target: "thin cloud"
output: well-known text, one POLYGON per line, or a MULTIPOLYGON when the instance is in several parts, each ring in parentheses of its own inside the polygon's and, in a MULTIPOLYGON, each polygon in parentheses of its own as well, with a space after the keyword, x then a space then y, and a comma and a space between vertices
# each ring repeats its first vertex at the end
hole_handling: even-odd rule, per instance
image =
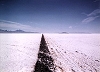
POLYGON ((4 20, 0 20, 0 22, 10 24, 21 24, 16 22, 4 20))
POLYGON ((86 24, 94 20, 100 16, 95 16, 97 17, 89 17, 83 20, 83 21, 81 22, 86 24))
POLYGON ((87 13, 87 18, 86 18, 82 20, 82 24, 86 24, 90 22, 95 20, 96 18, 100 17, 100 9, 97 9, 92 12, 88 14, 87 13))
POLYGON ((15 29, 16 31, 16 29, 20 29, 26 31, 34 31, 34 28, 32 26, 26 25, 20 23, 9 21, 4 20, 0 20, 0 28, 15 29))
POLYGON ((69 26, 70 29, 72 29, 72 26, 69 26))
POLYGON ((86 16, 95 16, 99 14, 100 14, 100 9, 97 9, 95 10, 86 16))

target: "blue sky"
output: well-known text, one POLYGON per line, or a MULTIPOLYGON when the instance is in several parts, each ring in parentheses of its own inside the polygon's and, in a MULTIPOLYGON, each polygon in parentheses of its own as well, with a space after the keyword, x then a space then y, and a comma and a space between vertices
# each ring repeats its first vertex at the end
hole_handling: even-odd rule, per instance
POLYGON ((15 30, 20 29, 25 31, 46 32, 100 32, 100 0, 0 0, 0 29, 15 30))

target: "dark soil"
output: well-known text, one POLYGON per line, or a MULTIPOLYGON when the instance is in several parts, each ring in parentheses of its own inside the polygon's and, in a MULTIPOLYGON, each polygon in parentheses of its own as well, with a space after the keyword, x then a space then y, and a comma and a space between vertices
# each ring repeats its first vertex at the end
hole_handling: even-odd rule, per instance
POLYGON ((38 56, 37 63, 36 61, 34 72, 56 72, 53 70, 55 70, 53 62, 53 58, 50 56, 50 52, 47 45, 43 34, 42 35, 40 45, 38 56))

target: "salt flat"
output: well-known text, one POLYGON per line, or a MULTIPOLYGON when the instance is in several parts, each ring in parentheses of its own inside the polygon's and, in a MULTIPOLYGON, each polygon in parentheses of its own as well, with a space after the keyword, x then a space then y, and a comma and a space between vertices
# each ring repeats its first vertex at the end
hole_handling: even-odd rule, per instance
POLYGON ((71 72, 100 72, 100 34, 44 34, 49 47, 50 52, 51 50, 52 56, 55 60, 55 63, 60 70, 64 70, 64 72, 68 72, 66 71, 71 72))
POLYGON ((51 39, 52 41, 53 42, 59 45, 60 47, 60 45, 64 47, 62 48, 72 51, 78 51, 76 50, 81 51, 86 54, 90 56, 97 57, 95 58, 100 58, 100 34, 45 34, 45 37, 46 35, 49 40, 51 39))
POLYGON ((0 72, 31 72, 34 68, 35 63, 36 63, 38 51, 41 38, 41 34, 0 34, 0 72))
MULTIPOLYGON (((45 32, 44 36, 48 46, 50 52, 52 57, 53 57, 54 61, 55 69, 56 72, 100 72, 100 34, 46 34, 45 32)), ((30 72, 34 70, 34 67, 37 60, 39 47, 41 38, 41 34, 2 34, 1 32, 0 37, 0 71, 3 72, 30 72)))

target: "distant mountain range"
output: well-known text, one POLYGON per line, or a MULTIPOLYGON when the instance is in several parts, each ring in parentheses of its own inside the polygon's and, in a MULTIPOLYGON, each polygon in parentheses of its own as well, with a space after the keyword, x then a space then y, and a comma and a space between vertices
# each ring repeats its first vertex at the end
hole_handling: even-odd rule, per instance
MULTIPOLYGON (((0 29, 0 33, 40 33, 38 32, 28 32, 21 30, 17 30, 13 31, 5 30, 0 29)), ((58 32, 56 33, 63 34, 93 34, 95 33, 85 32, 58 32)), ((95 32, 98 34, 100 34, 100 32, 95 32)))
POLYGON ((26 32, 22 30, 18 30, 12 31, 4 30, 0 29, 0 33, 39 33, 37 32, 26 32))

